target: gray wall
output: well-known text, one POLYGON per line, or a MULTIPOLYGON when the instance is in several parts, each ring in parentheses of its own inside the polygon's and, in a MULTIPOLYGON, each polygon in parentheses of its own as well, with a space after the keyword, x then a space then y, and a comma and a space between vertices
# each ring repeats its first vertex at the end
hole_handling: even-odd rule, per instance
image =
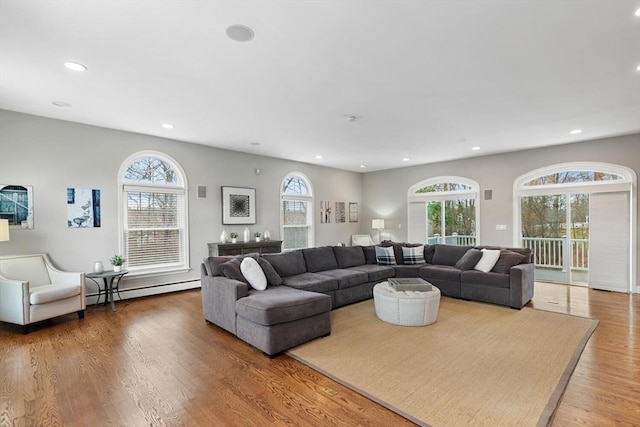
MULTIPOLYGON (((108 266, 108 258, 118 251, 118 236, 117 175, 123 161, 132 154, 144 150, 153 150, 165 153, 178 162, 186 172, 189 188, 190 262, 192 270, 185 274, 135 279, 129 275, 122 288, 168 283, 199 279, 199 264, 207 254, 207 242, 217 242, 223 228, 221 218, 221 186, 256 187, 257 224, 248 226, 252 232, 261 231, 268 227, 273 239, 278 238, 280 217, 279 188, 286 174, 294 171, 304 173, 312 182, 315 198, 315 244, 322 245, 349 242, 351 234, 359 233, 360 223, 319 224, 319 200, 361 202, 363 175, 319 166, 230 151, 138 134, 50 119, 8 111, 0 109, 0 184, 30 185, 34 187, 34 230, 10 230, 11 240, 0 244, 0 254, 11 254, 47 252, 60 268, 73 271, 91 271, 94 261, 100 260, 108 266), (100 228, 84 229, 68 229, 66 223, 66 191, 67 187, 101 189, 102 224, 100 228), (207 186, 207 198, 197 198, 197 185, 207 186), (256 168, 262 169, 260 176, 253 173, 256 168)), ((245 226, 224 226, 227 231, 238 231, 240 235, 245 226)))
MULTIPOLYGON (((407 192, 410 186, 428 178, 439 176, 458 176, 471 179, 479 183, 481 196, 486 188, 494 191, 492 200, 480 202, 480 243, 496 245, 513 245, 513 183, 518 177, 533 170, 558 163, 585 161, 610 163, 625 166, 635 171, 636 175, 640 176, 640 134, 630 135, 571 144, 466 159, 383 171, 366 173, 363 179, 363 226, 367 232, 377 235, 377 231, 370 228, 372 218, 386 218, 389 225, 382 236, 398 241, 405 241, 407 237, 406 223, 407 219, 407 192), (504 231, 496 231, 495 226, 499 224, 506 224, 508 229, 504 231)), ((632 283, 639 284, 637 272, 636 277, 632 279, 632 283)), ((636 250, 638 262, 640 266, 640 250, 636 250)), ((636 233, 640 224, 636 224, 634 228, 636 233)), ((636 196, 636 206, 640 207, 636 196)))

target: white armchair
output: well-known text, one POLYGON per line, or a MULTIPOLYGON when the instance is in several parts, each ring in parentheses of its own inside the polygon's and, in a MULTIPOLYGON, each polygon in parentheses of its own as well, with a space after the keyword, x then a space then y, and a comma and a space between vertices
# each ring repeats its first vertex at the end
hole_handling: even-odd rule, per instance
POLYGON ((352 235, 352 245, 355 246, 368 246, 373 245, 375 244, 373 240, 370 235, 366 234, 361 234, 363 235, 352 235))
POLYGON ((0 257, 0 321, 23 325, 23 332, 28 333, 30 324, 69 313, 76 312, 80 319, 84 318, 84 311, 86 307, 84 280, 84 273, 63 272, 54 267, 47 254, 4 256, 0 257))

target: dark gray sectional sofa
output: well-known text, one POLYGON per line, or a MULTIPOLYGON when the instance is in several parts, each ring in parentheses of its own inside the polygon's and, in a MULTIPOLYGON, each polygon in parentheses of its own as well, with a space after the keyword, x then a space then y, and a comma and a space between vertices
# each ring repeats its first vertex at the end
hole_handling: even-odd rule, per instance
POLYGON ((420 277, 438 287, 444 296, 492 303, 520 309, 533 298, 534 267, 530 250, 521 248, 478 247, 445 245, 425 245, 390 242, 383 242, 380 246, 393 247, 395 265, 378 265, 374 246, 332 247, 328 246, 261 255, 260 260, 269 282, 267 289, 262 291, 253 290, 242 276, 226 267, 244 257, 208 257, 202 262, 201 279, 204 317, 208 321, 225 329, 269 355, 273 355, 310 340, 330 333, 329 311, 334 308, 372 298, 374 285, 391 277, 420 277), (500 250, 500 258, 491 272, 474 271, 477 253, 483 248, 500 250), (425 263, 405 264, 402 247, 421 247, 425 263))

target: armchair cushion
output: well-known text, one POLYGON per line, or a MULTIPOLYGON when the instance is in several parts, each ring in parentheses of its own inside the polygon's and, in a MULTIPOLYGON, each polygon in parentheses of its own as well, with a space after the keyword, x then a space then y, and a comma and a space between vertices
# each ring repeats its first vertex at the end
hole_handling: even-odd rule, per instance
POLYGON ((76 296, 81 294, 81 286, 79 285, 61 284, 53 285, 30 286, 30 290, 29 300, 31 305, 44 304, 76 296))

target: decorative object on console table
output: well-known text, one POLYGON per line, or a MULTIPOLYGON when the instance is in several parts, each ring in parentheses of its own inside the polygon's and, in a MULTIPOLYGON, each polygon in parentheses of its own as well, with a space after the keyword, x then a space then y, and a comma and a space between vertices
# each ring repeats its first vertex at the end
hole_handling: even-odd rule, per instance
POLYGON ((255 188, 222 187, 222 204, 223 224, 256 224, 256 217, 255 188))
POLYGON ((253 241, 245 243, 241 242, 235 244, 218 242, 214 243, 208 243, 208 248, 209 256, 241 255, 252 253, 277 253, 281 252, 282 240, 262 240, 259 242, 253 241))
POLYGON ((271 239, 270 233, 268 229, 269 228, 265 228, 264 235, 264 241, 265 239, 267 241, 271 239))
POLYGON ((243 233, 243 240, 245 243, 250 241, 250 232, 248 228, 249 227, 245 227, 243 233))
POLYGON ((255 239, 256 242, 260 242, 261 240, 261 234, 260 232, 256 232, 254 233, 255 239))
POLYGON ((114 272, 119 273, 117 272, 121 272, 122 268, 123 265, 126 260, 120 255, 115 255, 110 259, 110 263, 114 266, 114 272))
POLYGON ((220 236, 220 240, 222 243, 226 243, 228 239, 228 236, 225 230, 223 229, 220 236))
POLYGON ((381 235, 381 231, 385 228, 385 224, 384 219, 373 219, 372 222, 372 229, 377 229, 379 232, 379 241, 377 242, 381 243, 382 242, 381 235))
POLYGON ((238 234, 235 232, 231 232, 230 235, 231 239, 231 243, 234 244, 238 241, 237 240, 238 234))
POLYGON ((103 265, 101 261, 97 261, 94 263, 93 272, 96 273, 103 273, 104 269, 103 265))

